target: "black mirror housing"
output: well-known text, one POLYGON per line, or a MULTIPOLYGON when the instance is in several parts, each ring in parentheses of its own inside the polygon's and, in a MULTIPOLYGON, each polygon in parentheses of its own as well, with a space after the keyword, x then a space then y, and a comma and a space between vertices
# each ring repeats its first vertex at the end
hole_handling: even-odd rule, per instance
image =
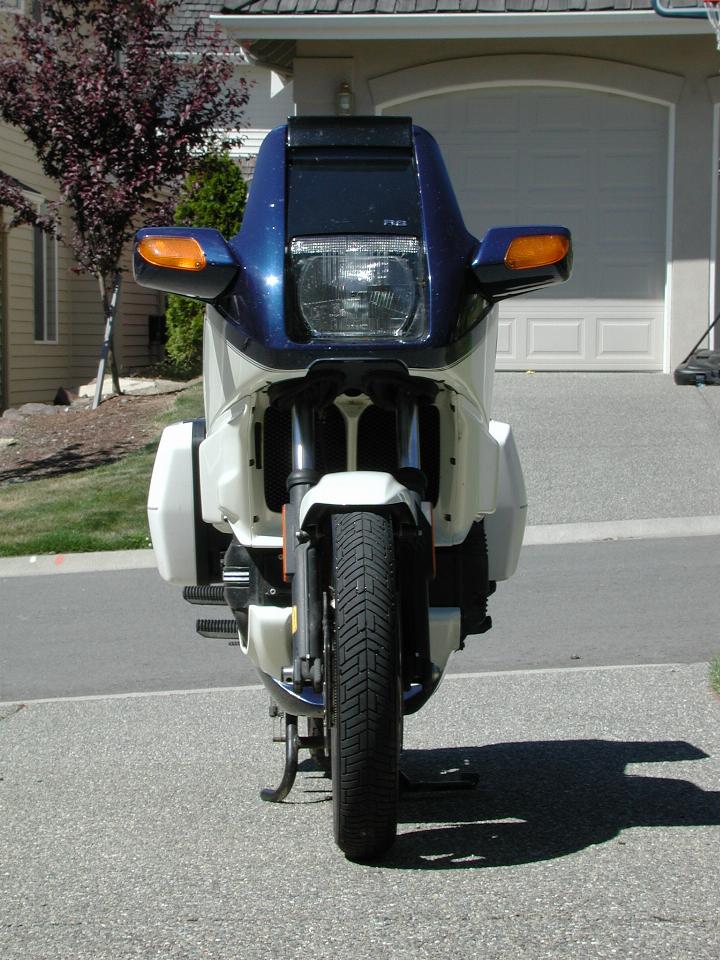
POLYGON ((529 226, 495 227, 487 231, 476 252, 471 263, 471 268, 484 295, 492 302, 524 294, 549 285, 566 281, 570 276, 572 264, 572 244, 570 231, 563 226, 552 225, 548 226, 529 226))
POLYGON ((210 303, 218 299, 233 286, 238 275, 240 265, 232 249, 218 230, 206 228, 168 227, 147 227, 136 233, 133 260, 133 269, 135 280, 139 285, 164 292, 178 294, 210 303), (163 258, 149 259, 143 252, 154 243, 171 247, 176 240, 198 252, 195 262, 176 265, 161 262, 163 258))

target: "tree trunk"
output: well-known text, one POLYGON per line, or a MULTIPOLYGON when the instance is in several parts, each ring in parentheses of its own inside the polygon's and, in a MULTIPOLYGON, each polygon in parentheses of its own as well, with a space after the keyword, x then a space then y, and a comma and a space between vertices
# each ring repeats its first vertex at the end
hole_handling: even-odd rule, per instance
POLYGON ((95 395, 92 405, 93 410, 97 408, 102 398, 102 391, 107 361, 109 356, 114 392, 118 395, 122 393, 113 342, 114 325, 119 297, 121 281, 121 274, 117 271, 113 276, 111 296, 108 298, 107 288, 104 277, 99 274, 98 278, 105 319, 105 329, 98 370, 95 395))

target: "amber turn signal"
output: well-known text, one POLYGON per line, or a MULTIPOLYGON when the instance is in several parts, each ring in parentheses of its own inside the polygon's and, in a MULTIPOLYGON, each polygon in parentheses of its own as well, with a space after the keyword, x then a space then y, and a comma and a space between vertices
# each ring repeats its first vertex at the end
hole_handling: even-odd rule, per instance
POLYGON ((142 258, 152 265, 187 271, 202 271, 206 265, 205 255, 198 241, 190 237, 172 237, 146 236, 138 244, 138 252, 142 258))
POLYGON ((505 265, 510 269, 515 270, 546 266, 556 263, 565 258, 569 250, 570 242, 568 237, 554 234, 546 235, 533 235, 517 237, 510 243, 504 258, 505 265))

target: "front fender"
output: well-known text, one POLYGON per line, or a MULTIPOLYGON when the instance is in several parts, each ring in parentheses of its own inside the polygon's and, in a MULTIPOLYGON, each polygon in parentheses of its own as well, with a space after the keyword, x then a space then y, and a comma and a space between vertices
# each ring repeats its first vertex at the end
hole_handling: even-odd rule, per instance
POLYGON ((299 524, 300 528, 317 523, 329 512, 356 510, 375 510, 384 507, 398 513, 407 521, 417 523, 414 495, 388 473, 372 471, 348 471, 326 474, 302 499, 299 514, 299 524))

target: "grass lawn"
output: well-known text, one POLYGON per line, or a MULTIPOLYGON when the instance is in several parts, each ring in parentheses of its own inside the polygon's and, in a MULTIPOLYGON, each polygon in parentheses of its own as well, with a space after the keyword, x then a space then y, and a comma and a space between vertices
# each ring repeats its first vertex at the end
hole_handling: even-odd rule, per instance
POLYGON ((720 656, 713 660, 710 666, 710 682, 713 689, 720 695, 720 656))
MULTIPOLYGON (((150 546, 146 515, 146 500, 157 441, 112 464, 55 478, 8 485, 0 489, 0 556, 14 556, 139 548, 150 546)), ((202 416, 202 386, 197 384, 180 394, 172 408, 157 421, 158 435, 167 423, 202 416)))

